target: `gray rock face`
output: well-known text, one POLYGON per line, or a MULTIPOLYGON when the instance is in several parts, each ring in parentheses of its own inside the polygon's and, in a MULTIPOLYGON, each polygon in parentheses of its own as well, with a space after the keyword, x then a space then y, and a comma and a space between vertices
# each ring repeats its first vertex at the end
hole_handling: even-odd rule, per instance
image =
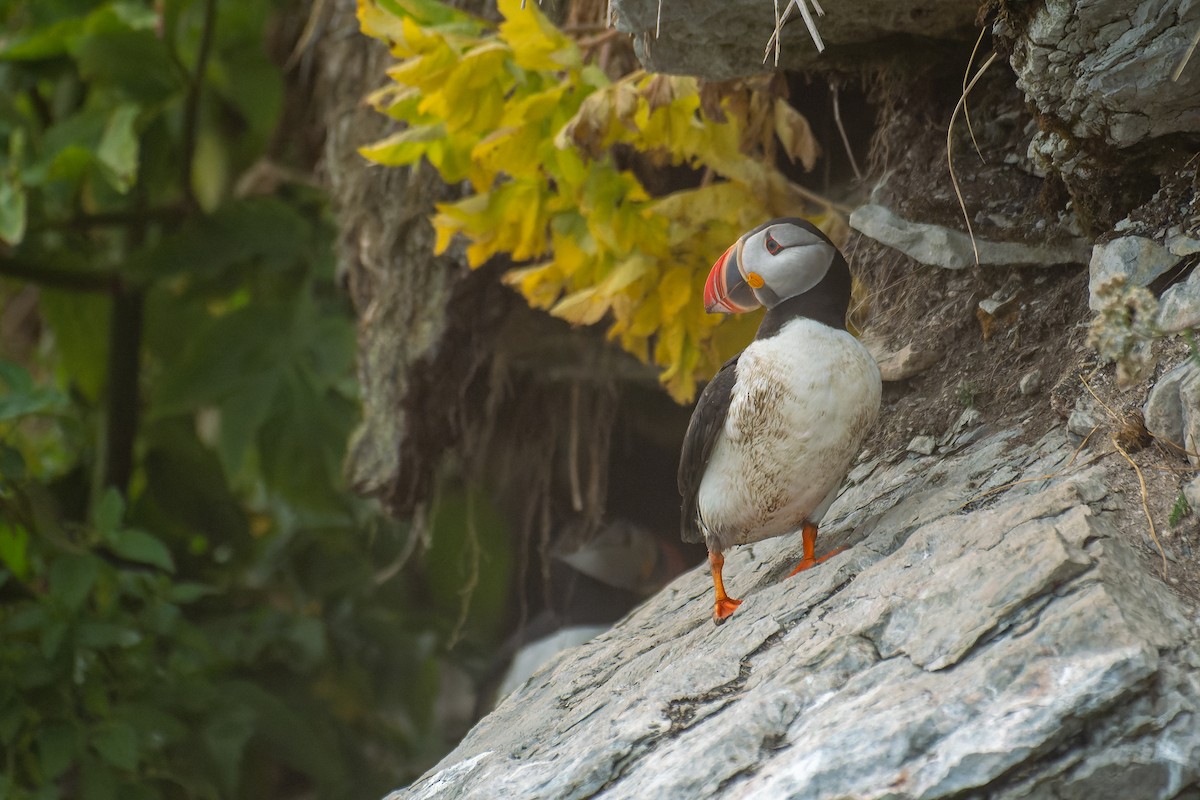
POLYGON ((1101 306, 1096 294, 1098 288, 1110 278, 1116 275, 1125 275, 1128 285, 1147 286, 1156 278, 1164 274, 1178 263, 1180 258, 1152 239, 1141 236, 1122 236, 1097 245, 1093 249, 1089 265, 1090 306, 1094 311, 1101 306))
MULTIPOLYGON (((713 80, 725 80, 775 69, 774 53, 764 64, 764 53, 775 28, 775 5, 756 0, 612 0, 616 29, 633 35, 638 58, 650 71, 689 74, 713 80)), ((801 18, 794 8, 785 27, 780 50, 779 69, 796 69, 811 65, 821 57, 828 63, 843 53, 859 62, 873 54, 863 46, 889 39, 888 47, 876 48, 876 54, 899 51, 898 37, 973 39, 977 4, 971 0, 843 0, 821 3, 826 16, 816 18, 817 29, 828 48, 822 57, 801 18)), ((780 13, 787 6, 787 0, 779 0, 780 13)))
POLYGON ((1200 129, 1200 66, 1193 61, 1175 81, 1171 77, 1184 56, 1200 18, 1200 2, 1168 0, 1049 0, 1039 4, 1024 33, 1015 40, 1011 61, 1021 88, 1039 112, 1064 124, 1070 136, 1045 131, 1033 142, 1031 155, 1058 170, 1069 173, 1087 169, 1088 157, 1077 141, 1091 139, 1122 150, 1161 136, 1200 129))
MULTIPOLYGON (((858 208, 850 215, 849 222, 852 227, 867 236, 904 253, 920 263, 956 270, 975 265, 975 254, 970 237, 964 232, 937 225, 906 220, 884 206, 865 205, 858 208)), ((976 237, 980 265, 1054 265, 1072 263, 1086 263, 1091 243, 1081 238, 1060 244, 990 241, 976 237)))
MULTIPOLYGON (((1194 269, 1186 281, 1173 285, 1165 291, 1160 299, 1160 309, 1157 322, 1160 329, 1168 334, 1200 327, 1200 272, 1194 269)), ((1200 240, 1182 235, 1167 239, 1166 250, 1172 254, 1181 258, 1200 252, 1200 240)))
POLYGON ((1147 430, 1163 443, 1179 448, 1181 454, 1185 454, 1193 466, 1200 466, 1200 370, 1194 361, 1189 359, 1161 376, 1153 387, 1143 408, 1143 414, 1147 430))
POLYGON ((1073 450, 1059 430, 1029 446, 1012 429, 948 448, 951 454, 860 464, 824 523, 821 546, 851 545, 850 550, 795 578, 782 578, 801 552, 798 537, 781 537, 725 554, 729 590, 746 601, 728 623, 718 628, 710 623, 711 585, 706 568, 683 575, 612 629, 540 671, 476 726, 452 754, 393 800, 484 798, 950 798, 986 791, 991 798, 1171 798, 1200 780, 1200 653, 1197 623, 1170 591, 1135 565, 1136 557, 1113 528, 1104 465, 1066 468, 1073 450))

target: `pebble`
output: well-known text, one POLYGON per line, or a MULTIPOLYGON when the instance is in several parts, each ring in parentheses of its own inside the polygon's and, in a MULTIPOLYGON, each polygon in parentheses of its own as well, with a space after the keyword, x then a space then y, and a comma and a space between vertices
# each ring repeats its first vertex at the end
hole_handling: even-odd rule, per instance
POLYGON ((1043 375, 1041 369, 1035 369, 1021 378, 1019 382, 1019 390, 1022 396, 1029 396, 1037 393, 1041 390, 1043 381, 1043 375))
POLYGON ((923 455, 932 455, 936 448, 936 442, 933 436, 921 435, 913 438, 906 449, 911 452, 923 455))

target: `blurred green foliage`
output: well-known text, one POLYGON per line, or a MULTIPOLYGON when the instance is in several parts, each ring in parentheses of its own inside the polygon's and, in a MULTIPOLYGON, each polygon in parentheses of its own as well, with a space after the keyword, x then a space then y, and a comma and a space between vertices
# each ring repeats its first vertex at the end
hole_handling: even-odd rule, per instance
POLYGON ((334 279, 332 224, 323 194, 301 180, 265 192, 238 180, 265 163, 302 160, 276 132, 287 100, 284 75, 268 55, 263 39, 283 15, 305 13, 304 5, 280 0, 12 0, 0 3, 5 33, 0 41, 0 304, 7 333, 0 354, 0 798, 378 797, 429 764, 445 747, 434 726, 439 664, 447 637, 463 634, 468 654, 488 645, 507 586, 501 528, 479 501, 479 526, 442 514, 472 546, 440 556, 420 582, 390 568, 406 553, 409 531, 343 490, 339 469, 345 441, 357 414, 353 317, 334 279), (491 565, 465 618, 446 583, 466 580, 483 558, 491 565), (423 604, 431 583, 438 602, 423 604))

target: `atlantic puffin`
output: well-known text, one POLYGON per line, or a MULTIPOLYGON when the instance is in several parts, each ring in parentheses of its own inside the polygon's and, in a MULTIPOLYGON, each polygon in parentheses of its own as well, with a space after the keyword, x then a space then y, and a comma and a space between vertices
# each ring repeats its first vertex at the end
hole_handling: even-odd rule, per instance
POLYGON ((742 602, 727 595, 721 573, 727 548, 802 530, 804 555, 793 575, 835 554, 814 557, 818 523, 835 496, 880 408, 881 376, 871 353, 845 328, 851 293, 849 266, 835 245, 815 225, 801 218, 780 218, 767 222, 742 235, 713 265, 705 283, 704 300, 708 313, 744 313, 764 305, 767 311, 753 341, 720 369, 701 394, 685 434, 677 481, 682 499, 682 540, 706 543, 715 591, 713 622, 721 625, 742 602))

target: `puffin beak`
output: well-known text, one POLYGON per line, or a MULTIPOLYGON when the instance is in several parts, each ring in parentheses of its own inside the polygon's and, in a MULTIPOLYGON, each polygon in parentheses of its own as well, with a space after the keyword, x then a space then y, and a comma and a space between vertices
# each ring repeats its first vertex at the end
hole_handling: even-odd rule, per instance
POLYGON ((708 313, 742 313, 753 310, 761 305, 740 269, 738 254, 741 244, 740 238, 716 261, 707 278, 704 293, 705 308, 708 313))

